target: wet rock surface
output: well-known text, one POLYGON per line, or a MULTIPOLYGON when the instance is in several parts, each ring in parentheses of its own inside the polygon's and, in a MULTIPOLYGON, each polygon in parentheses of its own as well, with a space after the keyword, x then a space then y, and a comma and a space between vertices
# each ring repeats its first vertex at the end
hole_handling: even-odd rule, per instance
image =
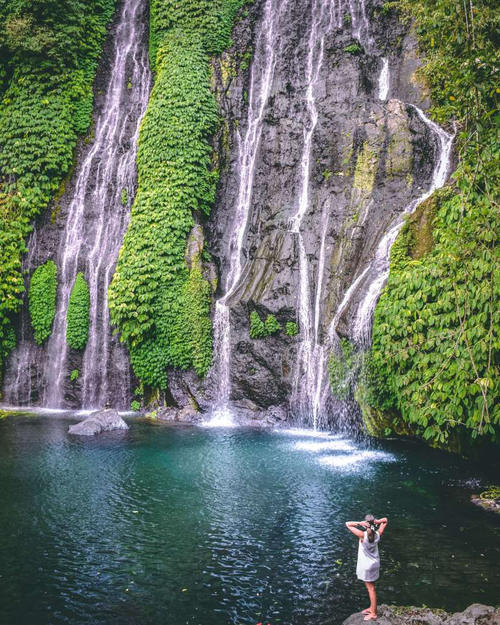
MULTIPOLYGON (((478 604, 473 604, 462 612, 451 614, 439 609, 411 607, 390 606, 383 604, 378 608, 378 618, 376 622, 380 625, 500 625, 500 608, 478 604)), ((360 625, 364 623, 364 616, 361 612, 352 615, 344 621, 342 625, 360 625)))
MULTIPOLYGON (((382 1, 372 0, 364 3, 370 28, 356 39, 347 3, 338 3, 344 19, 332 25, 324 37, 323 55, 312 91, 318 118, 312 137, 308 205, 300 228, 308 264, 311 305, 319 310, 318 343, 325 343, 329 325, 349 287, 370 261, 384 233, 409 204, 428 188, 439 149, 438 141, 411 105, 426 107, 429 103, 414 77, 419 63, 412 35, 398 21, 396 15, 382 11, 382 1), (379 99, 379 79, 384 59, 388 59, 390 77, 388 99, 379 99)), ((292 231, 290 223, 297 210, 301 188, 305 134, 310 125, 307 66, 315 3, 282 2, 276 10, 275 45, 278 52, 269 96, 264 104, 263 122, 254 165, 250 207, 242 252, 243 274, 230 298, 231 350, 231 400, 236 408, 247 399, 264 412, 271 406, 282 406, 290 417, 297 413, 292 398, 298 359, 304 339, 299 312, 301 291, 298 234, 292 231), (258 341, 249 337, 249 314, 256 309, 262 319, 273 313, 283 330, 258 341), (299 323, 299 334, 289 337, 285 331, 286 322, 299 323)), ((249 16, 236 25, 233 48, 214 63, 214 88, 224 120, 217 143, 221 179, 215 208, 206 229, 207 246, 219 269, 218 298, 225 293, 225 281, 231 266, 231 239, 241 184, 241 145, 248 127, 248 109, 252 104, 252 64, 245 63, 250 53, 254 53, 253 64, 268 60, 255 57, 256 36, 264 26, 265 0, 259 0, 250 7, 249 16)), ((212 369, 204 383, 187 376, 186 384, 201 406, 217 400, 217 375, 212 369)), ((361 287, 338 320, 338 334, 347 336, 362 293, 361 287)))
POLYGON ((117 430, 127 430, 130 428, 121 417, 117 411, 112 409, 106 409, 108 410, 98 411, 93 413, 88 417, 79 423, 69 427, 68 432, 70 434, 84 436, 93 436, 102 432, 107 432, 117 430))

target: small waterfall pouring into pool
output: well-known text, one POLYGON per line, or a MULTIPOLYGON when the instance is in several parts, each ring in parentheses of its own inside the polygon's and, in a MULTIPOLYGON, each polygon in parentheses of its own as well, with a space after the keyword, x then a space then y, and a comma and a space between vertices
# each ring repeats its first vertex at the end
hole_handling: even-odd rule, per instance
MULTIPOLYGON (((373 314, 378 300, 389 275, 390 250, 404 224, 406 217, 411 214, 438 189, 445 185, 451 166, 451 158, 454 135, 447 132, 427 117, 421 109, 414 105, 409 105, 414 109, 418 116, 436 138, 438 143, 438 156, 435 163, 429 188, 420 196, 407 205, 393 222, 378 244, 373 258, 356 277, 346 291, 329 325, 327 338, 319 356, 313 394, 318 412, 323 410, 330 394, 327 364, 328 354, 339 347, 339 339, 337 328, 340 320, 352 303, 353 298, 362 290, 363 294, 349 328, 349 335, 362 350, 370 348, 373 314)), ((382 58, 382 66, 378 82, 378 98, 383 101, 387 100, 390 89, 390 79, 389 62, 387 58, 382 58)), ((354 371, 347 375, 357 375, 354 371)))
MULTIPOLYGON (((125 349, 111 333, 107 297, 107 291, 121 245, 136 184, 135 157, 140 120, 146 109, 151 83, 147 46, 147 3, 143 0, 124 0, 121 6, 111 51, 112 63, 100 109, 95 120, 94 138, 89 147, 84 149, 82 160, 78 165, 72 195, 68 200, 67 210, 63 210, 64 222, 55 259, 58 269, 57 307, 51 336, 45 349, 22 340, 17 361, 13 361, 19 370, 12 383, 5 388, 5 399, 11 403, 31 403, 33 369, 37 374, 37 395, 42 406, 67 407, 65 392, 70 376, 69 348, 66 341, 66 317, 70 295, 78 272, 82 271, 89 285, 90 297, 89 334, 79 377, 81 408, 103 407, 107 402, 122 409, 128 406, 130 390, 130 378, 128 357, 125 349)), ((35 230, 28 247, 36 248, 37 234, 35 230)))
POLYGON ((319 332, 321 312, 320 306, 325 258, 324 250, 328 219, 327 211, 322 211, 322 236, 316 283, 316 293, 314 297, 314 305, 311 309, 311 301, 313 297, 311 286, 310 266, 301 229, 304 217, 310 208, 310 184, 313 135, 318 122, 318 112, 315 99, 315 89, 322 66, 324 54, 325 36, 334 26, 341 27, 340 15, 335 19, 335 3, 317 0, 312 3, 312 19, 308 45, 306 72, 306 103, 308 119, 303 131, 304 141, 300 166, 300 192, 297 210, 290 222, 291 232, 297 235, 299 275, 298 309, 299 325, 302 338, 299 348, 295 370, 292 403, 305 416, 311 421, 316 430, 319 410, 318 398, 315 392, 315 381, 321 373, 324 363, 324 350, 319 341, 319 332))
POLYGON ((230 300, 238 286, 244 270, 243 249, 250 214, 256 159, 259 148, 264 118, 273 83, 274 73, 278 53, 279 17, 287 3, 278 4, 275 0, 266 0, 262 22, 257 38, 251 70, 246 129, 243 135, 237 131, 239 185, 232 232, 230 236, 228 252, 228 272, 225 282, 225 294, 215 303, 214 326, 214 348, 215 360, 214 367, 217 378, 217 400, 207 425, 218 426, 231 425, 233 421, 230 406, 231 380, 231 337, 230 300))

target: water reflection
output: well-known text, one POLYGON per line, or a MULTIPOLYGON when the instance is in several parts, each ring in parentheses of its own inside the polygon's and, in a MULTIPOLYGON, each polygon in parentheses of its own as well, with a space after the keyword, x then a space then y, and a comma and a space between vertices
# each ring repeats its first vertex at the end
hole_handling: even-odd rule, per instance
POLYGON ((382 560, 381 599, 388 602, 426 604, 458 609, 474 601, 495 602, 495 588, 499 587, 500 526, 497 520, 466 504, 456 480, 481 476, 478 470, 436 451, 417 448, 369 449, 350 439, 301 431, 260 432, 252 430, 154 428, 132 421, 130 430, 84 440, 67 436, 67 419, 23 416, 0 421, 0 559, 2 624, 155 624, 165 622, 211 625, 266 622, 290 625, 340 623, 343 617, 362 606, 363 590, 355 581, 356 543, 342 525, 347 518, 356 518, 369 511, 390 516, 391 524, 381 547, 382 560))

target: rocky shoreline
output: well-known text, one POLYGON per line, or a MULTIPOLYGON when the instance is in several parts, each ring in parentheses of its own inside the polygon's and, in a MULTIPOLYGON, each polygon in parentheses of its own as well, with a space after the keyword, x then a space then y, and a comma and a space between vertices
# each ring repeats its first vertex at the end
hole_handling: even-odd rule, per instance
MULTIPOLYGON (((500 625, 500 607, 487 606, 480 604, 473 604, 461 612, 451 614, 443 610, 424 607, 383 605, 378 608, 378 618, 376 622, 380 625, 500 625)), ((360 625, 364 623, 364 614, 356 613, 344 620, 343 625, 360 625)))

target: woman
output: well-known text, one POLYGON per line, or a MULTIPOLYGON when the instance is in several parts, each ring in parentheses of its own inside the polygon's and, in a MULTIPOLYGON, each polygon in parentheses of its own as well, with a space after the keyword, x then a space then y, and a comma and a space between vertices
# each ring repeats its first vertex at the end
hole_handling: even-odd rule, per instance
POLYGON ((361 612, 365 614, 364 621, 377 620, 377 600, 374 582, 379 578, 380 560, 378 549, 378 543, 387 525, 387 518, 376 519, 371 515, 366 515, 363 522, 346 521, 346 527, 359 538, 357 569, 357 578, 364 581, 368 592, 370 601, 370 607, 361 612), (360 530, 359 527, 363 527, 364 531, 360 530))

